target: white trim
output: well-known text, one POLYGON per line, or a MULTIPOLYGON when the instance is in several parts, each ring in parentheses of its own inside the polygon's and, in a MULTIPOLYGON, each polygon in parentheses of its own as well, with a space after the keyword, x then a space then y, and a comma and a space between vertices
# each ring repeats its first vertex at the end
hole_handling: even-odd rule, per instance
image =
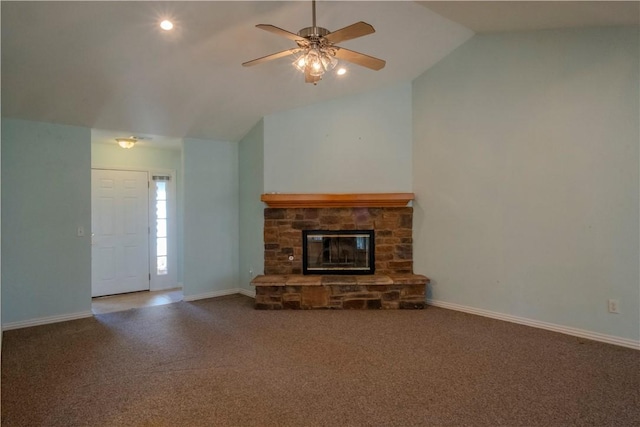
POLYGON ((93 170, 120 171, 144 172, 149 172, 149 169, 144 168, 140 168, 122 167, 124 168, 116 167, 93 167, 92 165, 91 169, 93 170))
POLYGON ((252 298, 255 298, 256 293, 255 290, 249 290, 241 288, 239 288, 238 291, 238 293, 252 298))
POLYGON ((427 299, 427 304, 434 306, 468 313, 533 327, 552 331, 578 337, 640 350, 640 341, 609 335, 589 331, 536 320, 515 316, 500 313, 437 300, 427 299))
POLYGON ((203 299, 213 298, 217 297, 230 295, 240 293, 239 287, 234 289, 230 289, 210 292, 201 294, 185 296, 183 297, 183 301, 189 302, 192 301, 203 299))
POLYGON ((60 315, 50 316, 38 318, 22 321, 12 322, 6 323, 2 325, 2 330, 9 330, 42 325, 55 323, 79 319, 84 318, 93 317, 93 313, 90 311, 84 311, 76 313, 60 315))

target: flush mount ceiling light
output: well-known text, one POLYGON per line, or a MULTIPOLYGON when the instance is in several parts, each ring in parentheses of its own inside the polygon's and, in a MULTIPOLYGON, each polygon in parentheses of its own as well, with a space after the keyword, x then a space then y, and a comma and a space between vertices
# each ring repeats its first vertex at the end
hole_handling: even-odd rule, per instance
POLYGON ((128 149, 132 148, 140 138, 133 136, 126 138, 116 138, 116 140, 119 146, 123 148, 128 149))
POLYGON ((262 24, 256 25, 256 27, 287 38, 296 42, 298 47, 262 57, 242 64, 244 66, 252 66, 267 61, 295 54, 299 54, 293 64, 298 70, 304 73, 306 83, 317 84, 325 73, 335 67, 339 59, 359 65, 376 71, 381 69, 386 65, 385 61, 374 57, 340 47, 336 43, 361 37, 376 32, 371 25, 361 21, 333 32, 321 27, 316 26, 316 17, 315 0, 312 0, 312 26, 304 28, 295 34, 272 25, 262 24))

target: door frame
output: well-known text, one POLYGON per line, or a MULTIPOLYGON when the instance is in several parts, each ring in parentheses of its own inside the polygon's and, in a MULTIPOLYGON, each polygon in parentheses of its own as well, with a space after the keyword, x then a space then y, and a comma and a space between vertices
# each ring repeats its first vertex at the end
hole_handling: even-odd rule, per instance
POLYGON ((172 169, 154 168, 140 168, 109 166, 111 167, 92 167, 91 170, 107 170, 141 172, 147 172, 148 190, 148 216, 147 220, 148 232, 149 252, 148 256, 150 279, 149 291, 156 291, 181 287, 182 285, 178 283, 178 276, 177 272, 178 264, 178 241, 177 198, 176 171, 172 169), (168 201, 167 205, 168 217, 167 225, 168 245, 168 268, 174 273, 170 275, 172 280, 169 283, 165 280, 160 279, 156 272, 156 244, 155 239, 156 231, 152 224, 155 224, 155 188, 151 185, 153 174, 160 175, 167 175, 171 176, 170 183, 168 187, 168 201))

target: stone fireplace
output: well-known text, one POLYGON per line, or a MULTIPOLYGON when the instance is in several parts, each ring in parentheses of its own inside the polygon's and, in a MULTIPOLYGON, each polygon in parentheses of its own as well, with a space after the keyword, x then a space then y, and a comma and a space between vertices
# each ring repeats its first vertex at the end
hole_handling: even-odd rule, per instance
POLYGON ((264 274, 251 281, 256 288, 256 309, 308 308, 424 308, 425 289, 428 280, 425 276, 413 274, 412 226, 413 208, 407 205, 414 194, 402 193, 382 194, 326 195, 264 194, 261 199, 269 206, 264 211, 264 274))
POLYGON ((380 274, 397 273, 412 273, 413 267, 412 236, 412 222, 413 212, 412 207, 347 207, 297 208, 265 208, 264 216, 265 274, 303 274, 303 244, 303 230, 326 230, 330 231, 351 230, 373 230, 375 234, 375 271, 380 274))

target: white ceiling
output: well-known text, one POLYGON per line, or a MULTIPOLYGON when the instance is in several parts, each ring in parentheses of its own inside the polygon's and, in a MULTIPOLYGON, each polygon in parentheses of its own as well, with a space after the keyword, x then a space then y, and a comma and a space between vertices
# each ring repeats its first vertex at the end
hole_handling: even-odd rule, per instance
POLYGON ((420 1, 419 3, 437 13, 472 30, 477 33, 492 33, 510 31, 522 31, 603 26, 640 25, 640 1, 458 1, 420 1))
POLYGON ((333 31, 361 20, 374 25, 376 33, 340 45, 387 60, 387 66, 378 72, 353 65, 344 77, 329 76, 315 86, 306 83, 290 64, 292 58, 284 58, 250 68, 241 67, 242 62, 293 47, 293 42, 255 28, 258 23, 272 24, 292 32, 311 25, 311 1, 115 2, 2 2, 2 116, 90 127, 95 140, 113 141, 114 136, 145 135, 151 137, 139 144, 158 147, 175 146, 184 137, 218 140, 237 141, 263 116, 329 99, 411 81, 477 32, 540 28, 540 22, 560 26, 576 26, 554 18, 556 12, 587 25, 620 25, 618 15, 630 15, 630 7, 640 3, 576 2, 574 8, 553 2, 535 7, 528 2, 419 2, 399 1, 317 1, 317 23, 333 31), (177 26, 173 32, 163 32, 156 24, 165 17, 171 18, 177 26))

